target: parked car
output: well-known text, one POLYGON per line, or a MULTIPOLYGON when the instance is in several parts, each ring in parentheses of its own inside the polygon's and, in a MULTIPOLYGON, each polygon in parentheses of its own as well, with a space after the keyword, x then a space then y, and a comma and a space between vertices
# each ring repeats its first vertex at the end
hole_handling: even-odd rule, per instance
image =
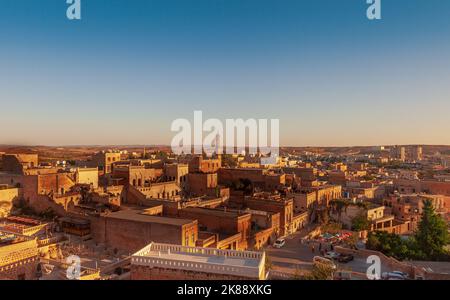
POLYGON ((339 256, 339 254, 338 253, 333 251, 328 251, 330 252, 325 253, 324 257, 329 259, 334 260, 338 258, 339 256))
POLYGON ((387 280, 406 280, 408 279, 408 275, 405 273, 398 271, 394 271, 390 272, 383 272, 382 275, 382 279, 387 280))
POLYGON ((407 273, 400 271, 393 271, 390 273, 398 274, 406 278, 410 277, 409 276, 407 273))
POLYGON ((336 264, 331 260, 330 259, 319 256, 314 256, 313 260, 313 264, 315 265, 320 264, 329 266, 334 270, 338 269, 337 268, 336 264))
POLYGON ((340 254, 338 258, 337 259, 338 262, 343 263, 347 263, 354 260, 354 256, 350 254, 340 254))
POLYGON ((282 248, 285 244, 285 240, 283 239, 277 239, 274 244, 273 246, 276 248, 282 248))

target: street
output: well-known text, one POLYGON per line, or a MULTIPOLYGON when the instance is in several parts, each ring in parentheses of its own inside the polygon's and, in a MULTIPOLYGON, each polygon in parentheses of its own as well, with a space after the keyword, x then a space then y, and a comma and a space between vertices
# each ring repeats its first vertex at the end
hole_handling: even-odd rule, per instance
MULTIPOLYGON (((312 261, 314 256, 321 256, 319 252, 319 243, 313 241, 301 243, 301 239, 305 236, 305 232, 299 231, 284 238, 286 242, 284 246, 279 249, 269 245, 265 250, 272 264, 272 270, 279 272, 287 273, 293 276, 312 269, 312 261), (312 251, 312 246, 314 243, 314 251, 312 251)), ((353 261, 346 263, 341 263, 335 262, 338 267, 338 270, 352 272, 352 277, 356 277, 362 279, 366 279, 366 275, 365 275, 370 264, 366 263, 366 258, 355 257, 353 261)), ((393 270, 389 269, 382 265, 381 268, 381 272, 388 272, 393 270)), ((327 248, 323 245, 325 250, 329 251, 329 245, 327 248)))

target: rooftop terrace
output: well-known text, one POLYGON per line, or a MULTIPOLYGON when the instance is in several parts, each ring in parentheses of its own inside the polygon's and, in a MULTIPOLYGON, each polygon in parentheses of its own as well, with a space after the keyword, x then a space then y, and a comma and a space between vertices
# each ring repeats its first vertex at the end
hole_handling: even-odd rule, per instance
POLYGON ((172 269, 228 275, 258 279, 264 278, 264 270, 265 256, 264 252, 226 250, 222 250, 210 248, 192 247, 156 243, 152 243, 134 254, 132 257, 132 264, 153 267, 172 269))

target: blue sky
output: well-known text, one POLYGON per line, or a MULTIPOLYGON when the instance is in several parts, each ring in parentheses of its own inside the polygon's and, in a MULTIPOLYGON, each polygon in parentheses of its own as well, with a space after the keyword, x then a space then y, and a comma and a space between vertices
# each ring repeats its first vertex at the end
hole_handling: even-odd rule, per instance
POLYGON ((322 146, 392 144, 450 144, 450 0, 382 0, 382 21, 369 21, 366 17, 367 5, 364 0, 82 0, 82 21, 69 21, 66 17, 66 0, 0 0, 0 129, 0 143, 63 145, 78 144, 169 144, 173 134, 170 130, 170 123, 177 118, 193 119, 193 110, 202 110, 205 118, 280 118, 280 141, 283 145, 302 146, 313 145, 322 146))

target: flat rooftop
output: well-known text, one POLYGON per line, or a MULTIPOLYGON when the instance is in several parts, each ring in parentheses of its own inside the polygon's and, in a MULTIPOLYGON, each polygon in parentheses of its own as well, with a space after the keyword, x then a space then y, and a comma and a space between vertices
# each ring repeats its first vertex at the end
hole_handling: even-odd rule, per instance
POLYGON ((7 232, 4 232, 0 231, 0 247, 6 245, 8 245, 14 243, 15 240, 16 242, 17 237, 15 234, 7 232))
POLYGON ((384 216, 380 218, 373 219, 370 221, 375 222, 381 222, 393 220, 395 219, 395 216, 393 215, 386 215, 388 216, 384 216))
POLYGON ((236 257, 216 256, 199 254, 181 253, 173 253, 154 251, 149 251, 146 256, 150 257, 161 258, 165 258, 167 259, 188 262, 206 263, 211 264, 233 266, 241 266, 257 268, 259 264, 259 260, 253 259, 249 259, 236 257))
POLYGON ((10 216, 8 217, 7 217, 0 219, 0 224, 3 223, 11 223, 23 225, 25 227, 32 227, 47 223, 40 220, 35 219, 22 216, 10 216))
POLYGON ((259 278, 264 272, 265 255, 264 252, 225 250, 221 250, 212 248, 190 247, 177 245, 152 243, 147 246, 136 253, 132 257, 132 265, 143 265, 151 267, 156 267, 185 270, 196 272, 201 272, 223 274, 228 274, 240 277, 259 278))
POLYGON ((230 167, 222 167, 221 169, 225 170, 240 171, 246 171, 261 172, 266 170, 268 169, 260 168, 250 168, 238 167, 234 168, 230 167))
POLYGON ((182 210, 189 212, 201 214, 205 214, 220 217, 232 217, 230 218, 243 216, 249 214, 249 212, 241 210, 241 211, 233 209, 218 209, 214 208, 196 207, 187 207, 182 210))
POLYGON ((0 229, 0 248, 4 246, 15 244, 29 240, 30 239, 26 237, 21 235, 19 236, 12 232, 6 231, 4 231, 0 229))
POLYGON ((116 212, 106 214, 101 216, 106 218, 110 218, 117 219, 133 221, 137 222, 165 224, 169 225, 180 226, 192 223, 194 220, 178 218, 173 218, 157 216, 148 215, 142 210, 130 210, 126 209, 128 210, 123 210, 116 212))

